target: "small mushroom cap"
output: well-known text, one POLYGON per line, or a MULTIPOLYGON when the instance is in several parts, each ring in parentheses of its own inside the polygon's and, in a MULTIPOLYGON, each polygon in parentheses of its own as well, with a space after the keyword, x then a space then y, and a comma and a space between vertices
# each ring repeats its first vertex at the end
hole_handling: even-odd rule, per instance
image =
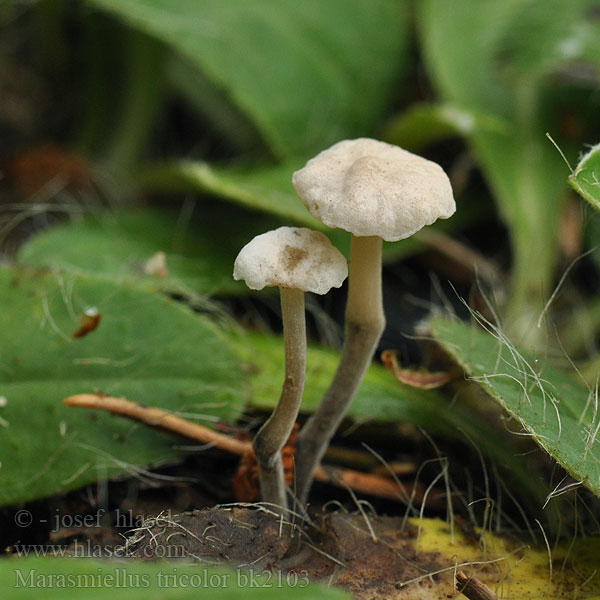
POLYGON ((304 168, 294 173, 293 184, 300 198, 311 213, 328 226, 346 230, 357 236, 378 236, 387 241, 397 241, 410 236, 423 227, 431 224, 439 218, 448 218, 454 213, 456 208, 449 179, 441 167, 437 164, 391 144, 367 138, 341 141, 308 161, 304 168))
POLYGON ((333 287, 340 287, 348 275, 348 268, 346 259, 331 243, 327 237, 322 233, 305 228, 281 227, 256 237, 242 248, 234 264, 234 279, 238 280, 243 279, 250 289, 260 290, 267 286, 274 286, 298 289, 319 294, 325 294, 333 287))

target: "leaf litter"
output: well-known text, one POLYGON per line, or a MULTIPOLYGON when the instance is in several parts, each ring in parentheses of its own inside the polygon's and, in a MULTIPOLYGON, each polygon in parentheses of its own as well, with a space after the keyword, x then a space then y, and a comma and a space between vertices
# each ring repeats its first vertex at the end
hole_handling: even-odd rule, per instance
POLYGON ((535 599, 568 597, 591 598, 600 595, 600 579, 594 566, 600 555, 600 547, 591 540, 576 540, 577 552, 562 546, 534 550, 517 542, 485 533, 485 545, 459 530, 452 541, 449 523, 435 519, 411 519, 405 524, 402 518, 338 510, 285 520, 274 508, 264 504, 237 503, 174 515, 165 513, 146 519, 130 536, 118 552, 120 556, 145 560, 182 559, 200 564, 228 566, 252 577, 273 577, 273 573, 301 577, 346 589, 358 600, 449 598, 460 596, 454 580, 460 571, 468 580, 475 577, 477 583, 501 598, 535 599), (584 558, 577 556, 577 569, 552 569, 552 565, 566 559, 569 552, 575 556, 584 551, 584 558))

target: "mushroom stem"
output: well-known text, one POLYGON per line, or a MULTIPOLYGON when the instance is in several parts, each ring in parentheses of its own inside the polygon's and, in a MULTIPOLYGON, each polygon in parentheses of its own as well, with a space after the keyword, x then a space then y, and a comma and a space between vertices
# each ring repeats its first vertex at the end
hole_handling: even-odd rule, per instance
POLYGON ((288 507, 281 455, 281 451, 291 433, 299 412, 304 386, 306 366, 306 337, 304 291, 298 289, 281 287, 280 291, 285 349, 285 378, 279 402, 272 414, 257 433, 254 440, 254 450, 258 463, 262 500, 279 506, 285 513, 288 507))
POLYGON ((315 413, 308 420, 300 432, 296 457, 296 473, 297 499, 303 507, 306 503, 315 471, 357 391, 370 364, 385 325, 385 318, 383 310, 381 276, 382 238, 375 236, 359 237, 352 235, 350 260, 348 297, 346 309, 345 340, 341 358, 334 378, 315 413))

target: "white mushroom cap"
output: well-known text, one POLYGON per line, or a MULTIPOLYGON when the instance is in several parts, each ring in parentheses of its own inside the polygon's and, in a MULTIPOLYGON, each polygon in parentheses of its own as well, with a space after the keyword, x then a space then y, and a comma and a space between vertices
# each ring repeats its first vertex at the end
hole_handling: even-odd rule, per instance
POLYGON ((378 236, 387 241, 397 241, 410 236, 423 227, 431 224, 439 218, 449 218, 456 209, 450 182, 446 174, 439 165, 391 144, 367 138, 341 141, 308 161, 304 168, 294 173, 293 184, 300 198, 311 213, 328 226, 346 230, 357 236, 378 236))
POLYGON ((260 290, 267 286, 294 288, 319 294, 325 294, 333 287, 340 287, 348 274, 347 260, 331 243, 324 234, 305 228, 281 227, 256 237, 242 248, 234 264, 234 279, 238 280, 243 279, 250 289, 260 290))

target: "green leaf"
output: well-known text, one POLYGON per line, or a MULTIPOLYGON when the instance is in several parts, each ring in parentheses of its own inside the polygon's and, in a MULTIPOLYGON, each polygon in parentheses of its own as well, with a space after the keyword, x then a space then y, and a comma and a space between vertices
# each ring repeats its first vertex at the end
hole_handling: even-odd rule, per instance
MULTIPOLYGON (((114 600, 185 599, 227 600, 243 598, 250 600, 275 600, 284 597, 291 600, 342 600, 350 597, 341 590, 305 582, 299 575, 297 585, 288 585, 284 574, 281 586, 275 576, 269 577, 255 571, 254 585, 249 584, 244 572, 180 563, 128 561, 119 563, 79 558, 49 558, 4 559, 0 565, 0 585, 7 600, 23 600, 43 598, 66 600, 74 599, 81 600, 104 598, 109 594, 114 600)), ((290 577, 289 581, 294 582, 295 578, 290 577)))
MULTIPOLYGON (((458 403, 451 403, 434 391, 418 389, 402 384, 380 365, 373 364, 367 373, 358 393, 349 410, 348 416, 358 421, 404 422, 416 425, 431 433, 438 433, 447 439, 467 443, 472 442, 510 478, 519 482, 520 489, 527 490, 528 497, 524 500, 538 510, 546 493, 532 477, 524 463, 514 461, 514 452, 506 445, 506 437, 489 424, 483 416, 458 403)), ((283 339, 272 335, 248 332, 234 341, 240 355, 248 365, 251 391, 250 404, 258 408, 271 409, 277 403, 281 390, 284 362, 283 339)), ((309 344, 307 359, 307 375, 301 410, 309 413, 316 408, 329 384, 339 361, 339 352, 309 344)))
MULTIPOLYGON (((125 57, 121 57, 120 65, 124 63, 129 68, 123 76, 123 98, 118 115, 119 121, 115 123, 115 115, 110 115, 111 120, 106 122, 111 135, 109 145, 105 152, 105 161, 102 167, 125 183, 128 177, 150 145, 154 127, 159 118, 165 92, 163 71, 164 53, 162 46, 155 39, 138 32, 130 33, 127 37, 128 52, 125 57)), ((126 185, 117 185, 114 191, 123 196, 127 196, 126 185)))
MULTIPOLYGON (((548 49, 551 42, 568 47, 568 43, 580 43, 575 33, 587 27, 589 2, 569 2, 554 0, 541 6, 537 2, 484 0, 477 2, 469 0, 426 0, 418 4, 422 44, 430 75, 442 94, 443 100, 464 109, 492 114, 508 123, 510 133, 492 132, 475 128, 468 137, 510 231, 513 250, 512 288, 507 320, 516 331, 542 308, 544 291, 552 289, 557 252, 560 204, 564 191, 564 166, 559 155, 545 137, 545 131, 557 131, 557 117, 569 97, 554 98, 555 85, 547 80, 548 64, 545 56, 540 57, 544 64, 534 63, 540 51, 530 36, 544 37, 543 47, 548 49), (549 34, 537 21, 543 17, 543 23, 552 22, 549 34), (532 31, 519 23, 532 23, 532 31)), ((591 26, 600 35, 599 23, 593 22, 591 26)), ((568 147, 567 140, 558 140, 561 146, 568 147)))
POLYGON ((537 77, 558 73, 561 68, 568 72, 569 68, 587 61, 599 64, 600 54, 599 27, 592 14, 597 8, 596 0, 547 0, 543 3, 516 1, 505 31, 500 41, 498 56, 502 68, 506 69, 509 75, 521 75, 537 77))
POLYGON ((62 400, 72 394, 98 391, 174 411, 193 413, 209 426, 217 418, 233 421, 239 414, 244 401, 240 380, 240 367, 225 338, 210 321, 169 298, 128 283, 117 285, 105 279, 55 274, 28 269, 4 270, 0 271, 0 325, 5 342, 0 347, 0 395, 6 399, 6 405, 0 408, 0 457, 0 504, 23 502, 76 488, 101 478, 141 472, 139 468, 166 463, 182 455, 175 449, 173 438, 126 420, 63 405, 62 400), (79 327, 82 311, 91 306, 96 307, 102 317, 97 329, 78 339, 71 337, 79 327))
POLYGON ((597 210, 600 210, 600 143, 590 149, 580 160, 574 172, 569 176, 568 180, 571 186, 586 200, 597 210))
MULTIPOLYGON (((576 479, 600 496, 600 443, 598 439, 599 417, 594 409, 593 393, 577 383, 569 373, 556 369, 543 357, 534 357, 509 344, 508 340, 488 324, 488 333, 467 324, 448 320, 436 319, 431 322, 433 334, 442 347, 464 370, 476 382, 510 414, 520 425, 523 431, 527 433, 576 479)), ((511 429, 518 430, 515 424, 511 429)))
POLYGON ((121 281, 135 282, 149 289, 160 289, 178 293, 211 295, 248 292, 246 287, 232 278, 233 264, 239 250, 255 234, 260 233, 272 223, 262 218, 245 217, 233 220, 230 215, 207 204, 197 209, 197 218, 181 224, 176 213, 155 210, 135 211, 122 211, 89 216, 82 220, 53 227, 33 237, 21 250, 18 256, 19 263, 47 267, 71 273, 85 273, 121 281), (159 251, 165 252, 168 276, 149 275, 144 272, 144 264, 159 251))
POLYGON ((202 117, 202 123, 210 123, 210 130, 215 132, 223 140, 223 144, 231 147, 236 156, 269 156, 269 149, 260 133, 247 118, 244 114, 231 104, 231 100, 225 90, 216 87, 212 81, 189 61, 177 54, 171 53, 167 65, 167 85, 172 86, 174 93, 182 96, 202 117))
POLYGON ((232 201, 245 207, 267 213, 290 220, 299 225, 319 230, 325 229, 323 223, 312 216, 297 196, 292 185, 292 174, 303 166, 305 161, 290 162, 275 166, 233 167, 220 167, 197 161, 178 161, 170 163, 155 165, 146 169, 141 178, 141 185, 148 190, 159 190, 165 192, 184 192, 193 191, 209 193, 221 198, 232 201))
MULTIPOLYGON (((140 178, 140 183, 146 190, 167 193, 202 192, 209 193, 249 209, 262 212, 282 219, 284 223, 307 227, 324 232, 342 253, 349 257, 350 235, 341 229, 332 230, 311 215, 298 198, 291 183, 293 172, 305 165, 305 161, 294 161, 275 166, 250 167, 246 166, 226 167, 217 167, 204 162, 179 161, 148 167, 140 178)), ((383 261, 390 262, 414 254, 424 247, 419 232, 410 238, 394 243, 383 243, 383 261)), ((470 202, 467 208, 451 219, 438 221, 432 227, 444 231, 463 227, 479 219, 483 211, 480 203, 470 202)), ((251 239, 252 234, 248 233, 245 243, 251 239)))
POLYGON ((510 128, 500 118, 481 112, 470 110, 466 110, 447 104, 426 103, 422 102, 411 106, 392 120, 388 125, 383 135, 384 140, 414 152, 422 151, 429 146, 456 137, 468 137, 476 130, 488 131, 498 133, 505 133, 510 128))
POLYGON ((171 49, 184 57, 208 79, 243 113, 261 133, 276 156, 285 157, 319 150, 342 138, 362 135, 372 130, 391 99, 391 93, 402 66, 407 40, 407 21, 404 3, 385 0, 303 0, 258 1, 232 0, 182 0, 176 3, 169 0, 90 0, 95 6, 107 10, 142 31, 161 40, 171 49))

